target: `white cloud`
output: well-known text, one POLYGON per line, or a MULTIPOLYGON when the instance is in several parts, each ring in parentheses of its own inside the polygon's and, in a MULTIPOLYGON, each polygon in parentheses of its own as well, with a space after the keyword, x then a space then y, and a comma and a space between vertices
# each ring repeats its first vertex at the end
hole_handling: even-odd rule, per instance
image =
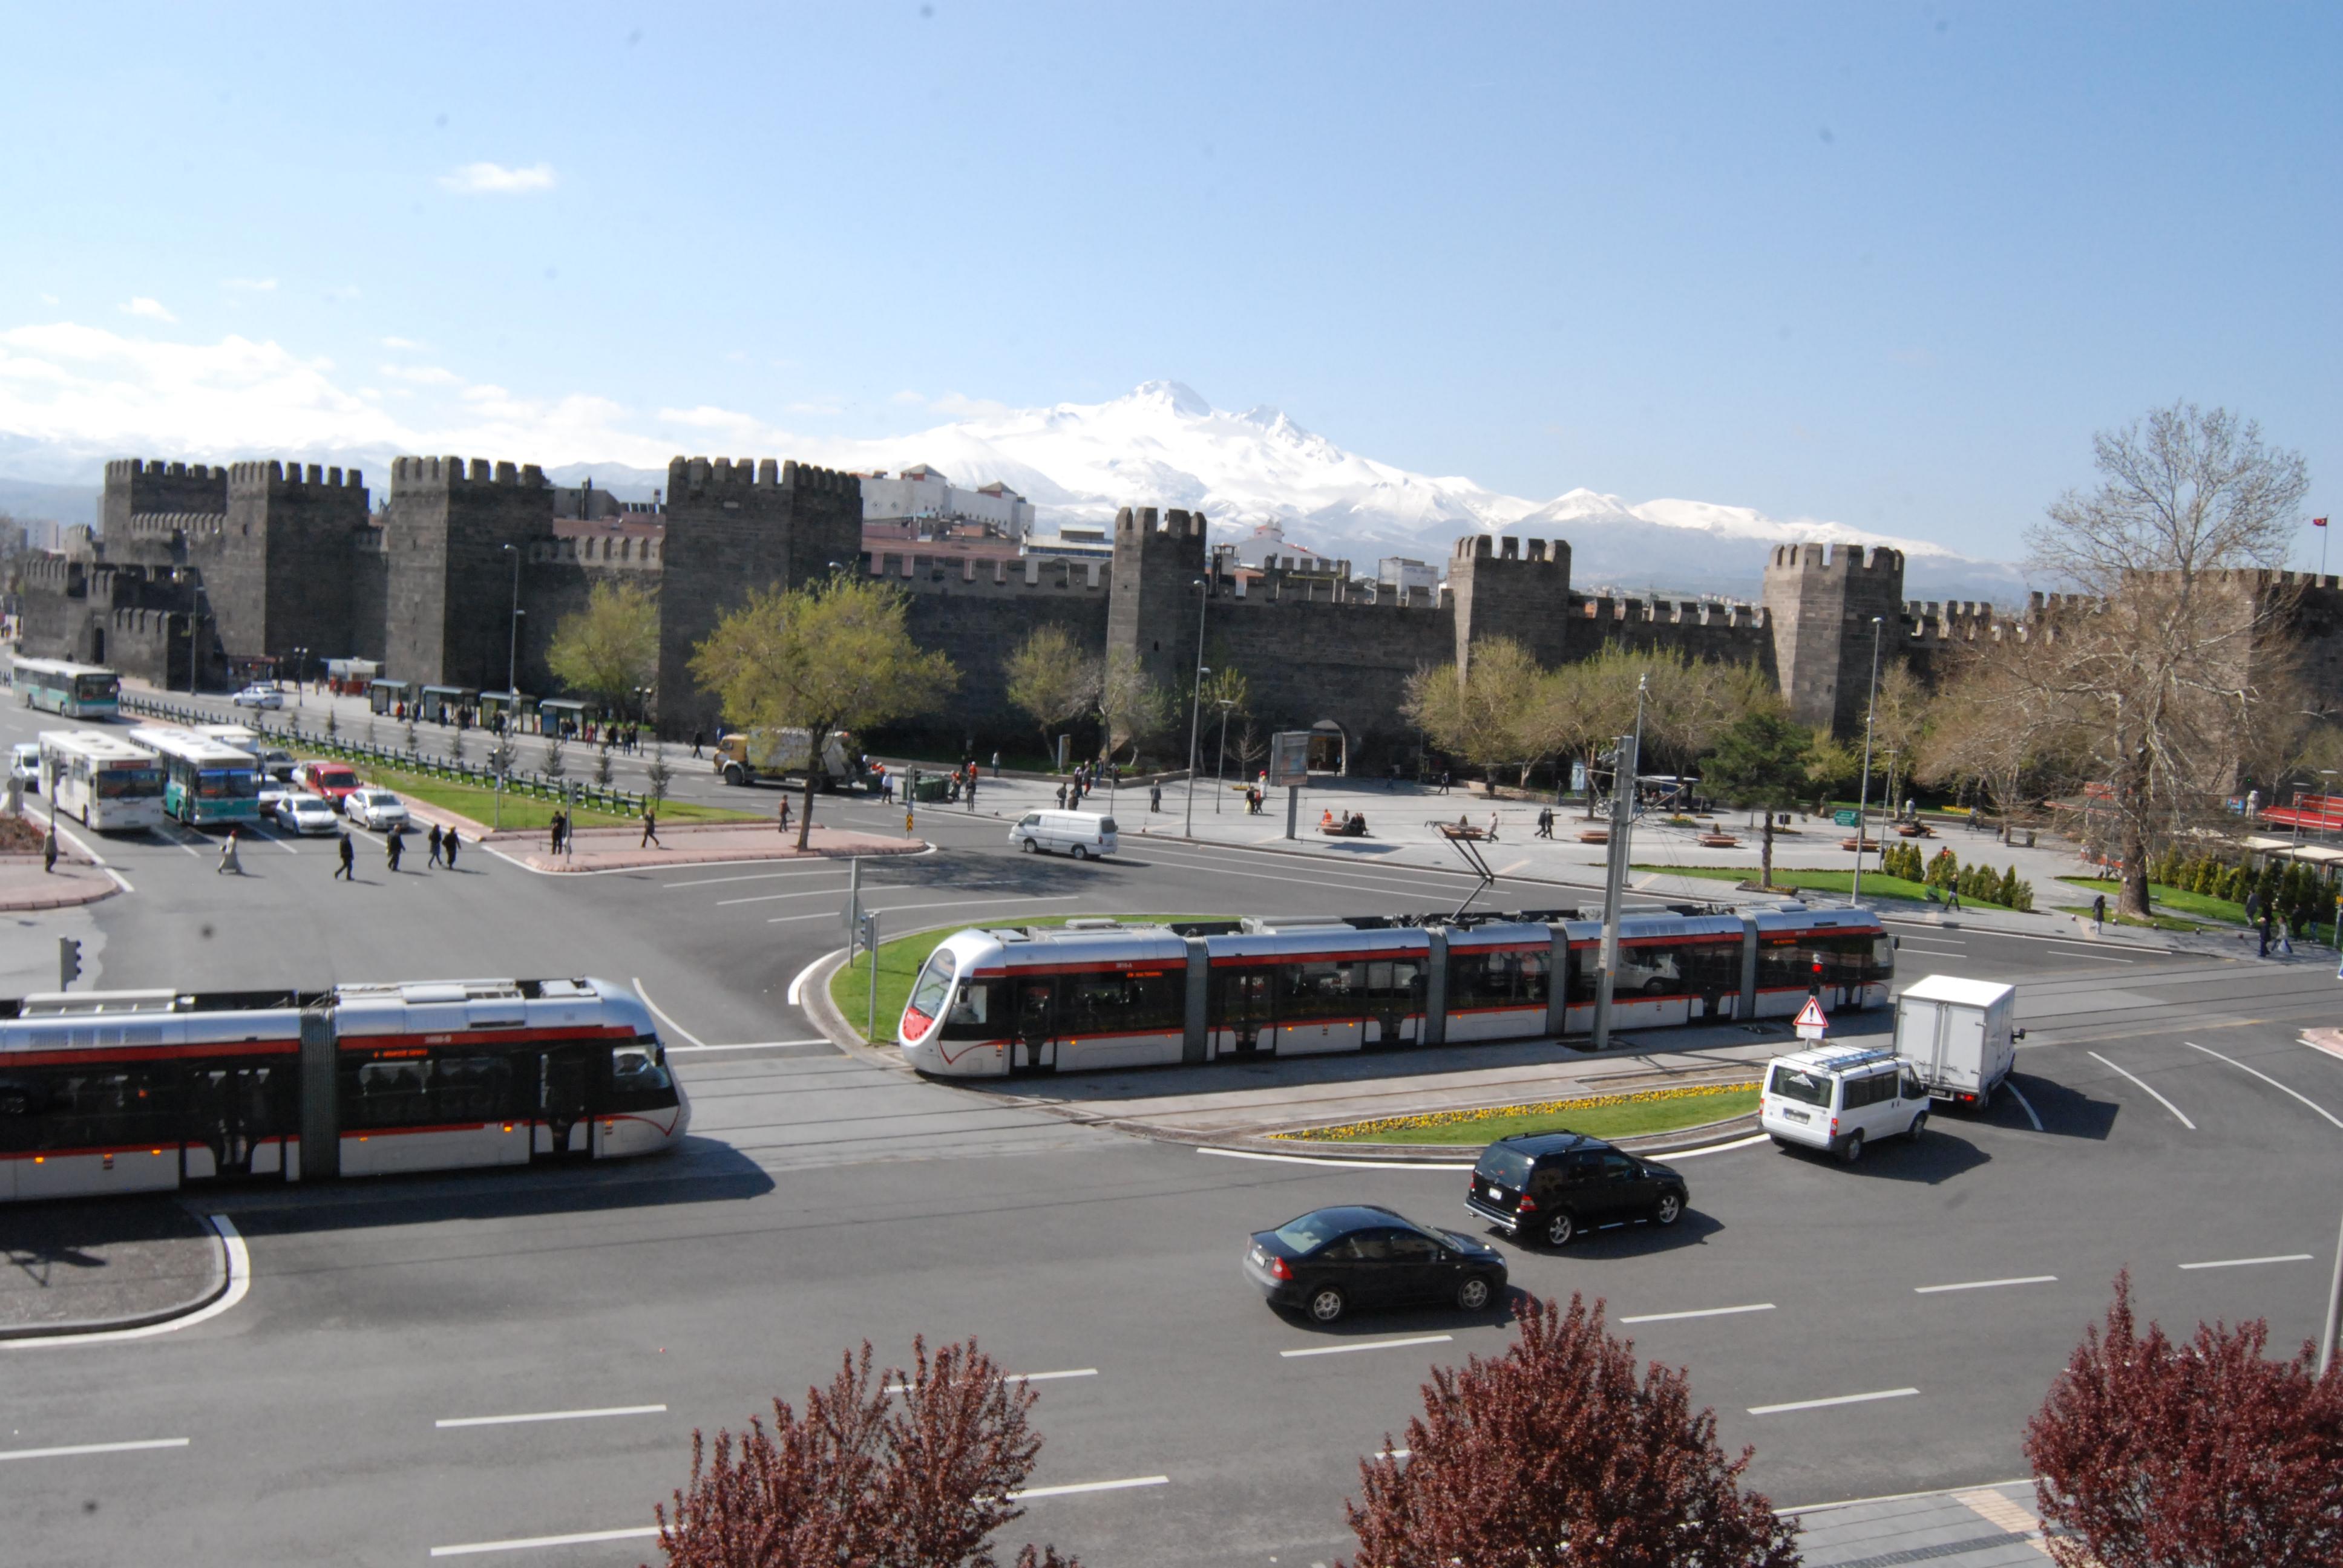
POLYGON ((377 373, 386 377, 424 385, 445 386, 461 386, 462 378, 446 368, 433 366, 404 366, 385 364, 377 367, 377 373))
POLYGON ((957 417, 989 417, 1006 414, 1011 411, 1008 405, 990 399, 971 398, 956 392, 950 392, 930 401, 930 407, 935 411, 957 417))
POLYGON ((768 428, 760 419, 746 413, 704 405, 689 409, 663 408, 659 411, 659 418, 667 423, 695 429, 723 433, 749 437, 768 428))
POLYGON ((796 414, 824 416, 834 416, 843 413, 846 406, 841 399, 830 397, 792 402, 786 405, 786 411, 796 414))
POLYGON ((222 286, 236 291, 262 293, 272 292, 278 286, 276 278, 253 278, 233 277, 222 280, 222 286))
POLYGON ((443 187, 463 194, 519 194, 553 188, 557 179, 550 166, 542 163, 524 167, 508 167, 489 161, 464 165, 439 179, 443 187))
POLYGON ((176 316, 156 300, 147 297, 136 297, 116 307, 123 313, 136 317, 149 318, 169 323, 177 321, 176 316))
POLYGON ((928 400, 925 395, 915 390, 906 389, 893 395, 892 401, 900 404, 925 406, 928 400))
POLYGON ((383 337, 380 341, 382 347, 395 350, 419 350, 426 347, 423 343, 394 336, 383 337))

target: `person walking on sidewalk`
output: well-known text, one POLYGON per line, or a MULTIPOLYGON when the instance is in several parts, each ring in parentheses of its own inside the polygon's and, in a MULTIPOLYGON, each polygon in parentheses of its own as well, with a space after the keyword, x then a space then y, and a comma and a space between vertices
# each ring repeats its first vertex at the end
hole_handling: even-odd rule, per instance
POLYGON ((658 838, 657 829, 656 808, 647 800, 644 808, 642 835, 639 847, 664 847, 658 838))
POLYGON ((693 731, 690 756, 696 759, 701 759, 703 755, 703 731, 697 729, 693 731))
POLYGON ((386 833, 386 859, 388 870, 395 874, 400 871, 403 850, 403 832, 395 825, 386 833))
POLYGON ((229 872, 241 876, 243 872, 239 855, 238 829, 232 825, 223 844, 220 857, 215 873, 229 872))
POLYGON ((2094 935, 2101 934, 2106 915, 2107 902, 2104 893, 2095 896, 2092 906, 2092 918, 2094 935))
POLYGON ((459 839, 458 830, 450 826, 444 834, 445 862, 447 869, 452 871, 456 869, 459 839))
POLYGON ((45 836, 43 854, 45 874, 53 874, 58 856, 57 837, 52 825, 51 830, 45 836))
POLYGON ((427 837, 427 867, 435 867, 442 865, 443 843, 443 834, 440 826, 435 823, 430 828, 427 837))
POLYGON ((1150 785, 1150 814, 1159 813, 1162 810, 1161 783, 1160 782, 1150 785))
POLYGON ((790 808, 789 799, 784 795, 779 803, 778 817, 778 830, 785 835, 789 828, 790 808))
POLYGON ((339 833, 338 847, 338 864, 332 879, 347 879, 354 881, 354 846, 350 833, 346 829, 339 833))
POLYGON ((2258 957, 2266 959, 2269 956, 2273 924, 2269 911, 2265 908, 2260 910, 2257 925, 2259 940, 2258 957))

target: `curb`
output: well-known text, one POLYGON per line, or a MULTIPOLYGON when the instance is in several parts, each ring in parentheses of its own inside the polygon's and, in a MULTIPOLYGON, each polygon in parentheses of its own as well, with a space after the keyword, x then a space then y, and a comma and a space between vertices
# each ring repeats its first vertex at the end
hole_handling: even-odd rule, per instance
POLYGON ((211 1273, 205 1289, 198 1294, 163 1309, 110 1318, 32 1325, 0 1325, 0 1341, 22 1341, 110 1332, 150 1327, 187 1316, 213 1304, 226 1294, 231 1284, 226 1238, 205 1217, 205 1231, 210 1242, 211 1273))
POLYGON ((0 899, 0 912, 30 912, 85 906, 116 895, 122 890, 110 879, 102 884, 90 884, 90 890, 84 896, 45 898, 0 899))
MULTIPOLYGON (((1207 1146, 1243 1152, 1276 1153, 1326 1160, 1387 1164, 1393 1163, 1448 1164, 1474 1152, 1482 1144, 1428 1145, 1421 1144, 1318 1143, 1312 1141, 1263 1135, 1222 1141, 1207 1146)), ((1617 1149, 1655 1158, 1754 1131, 1758 1128, 1758 1113, 1749 1112, 1691 1127, 1605 1141, 1617 1149)))

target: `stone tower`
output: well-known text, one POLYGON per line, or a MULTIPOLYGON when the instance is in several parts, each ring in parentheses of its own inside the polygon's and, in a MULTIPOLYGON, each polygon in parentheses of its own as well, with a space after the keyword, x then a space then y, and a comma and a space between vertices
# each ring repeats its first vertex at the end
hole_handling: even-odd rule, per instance
POLYGON ((1874 642, 1872 620, 1879 617, 1882 668, 1900 651, 1905 639, 1902 591, 1904 561, 1901 552, 1883 547, 1865 551, 1860 546, 1805 544, 1775 547, 1765 571, 1763 598, 1771 618, 1780 688, 1795 719, 1804 725, 1828 725, 1840 736, 1860 733, 1865 716, 1874 642))
POLYGON ((383 526, 383 548, 387 558, 386 665, 397 679, 502 690, 508 676, 515 555, 500 548, 509 543, 524 560, 531 543, 551 538, 553 493, 538 466, 450 457, 397 457, 383 526))
POLYGON ((355 656, 361 608, 353 598, 353 561, 358 534, 369 525, 369 498, 359 469, 256 460, 231 466, 217 564, 197 552, 192 555, 200 566, 230 654, 284 657, 305 648, 313 659, 355 656))
POLYGON ((106 465, 100 511, 100 535, 112 551, 125 548, 131 534, 131 518, 140 515, 218 515, 227 510, 228 469, 223 466, 134 459, 109 460, 106 465))
POLYGON ((1448 578, 1454 610, 1456 661, 1460 669, 1469 672, 1472 648, 1494 638, 1508 638, 1523 644, 1540 666, 1551 668, 1564 661, 1569 624, 1571 551, 1566 541, 1495 538, 1483 534, 1459 538, 1453 551, 1448 578))
POLYGON ((716 697, 700 690, 689 669, 692 653, 722 617, 759 589, 801 587, 835 570, 856 572, 861 556, 861 499, 857 477, 789 461, 677 457, 669 463, 660 595, 660 642, 656 699, 660 733, 679 739, 699 730, 712 734, 721 712, 716 697))
POLYGON ((1198 619, 1203 597, 1194 584, 1207 577, 1207 528, 1204 515, 1174 508, 1160 518, 1154 508, 1119 508, 1113 537, 1107 642, 1110 658, 1119 651, 1134 654, 1142 671, 1165 689, 1184 692, 1196 655, 1198 619))

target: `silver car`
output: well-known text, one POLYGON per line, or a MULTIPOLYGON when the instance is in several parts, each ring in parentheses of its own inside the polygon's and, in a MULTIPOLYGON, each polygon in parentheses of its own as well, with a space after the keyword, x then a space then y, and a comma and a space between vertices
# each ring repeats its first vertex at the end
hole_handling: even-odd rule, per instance
POLYGON ((343 812, 353 823, 370 829, 382 830, 407 827, 410 822, 409 813, 398 797, 388 789, 368 787, 351 791, 343 801, 343 812))
POLYGON ((322 797, 306 791, 287 795, 278 802, 274 814, 276 822, 282 828, 306 835, 324 835, 338 832, 341 823, 331 803, 322 797))
POLYGON ((282 693, 271 684, 255 682, 237 691, 231 699, 235 706, 270 709, 282 709, 282 693))

